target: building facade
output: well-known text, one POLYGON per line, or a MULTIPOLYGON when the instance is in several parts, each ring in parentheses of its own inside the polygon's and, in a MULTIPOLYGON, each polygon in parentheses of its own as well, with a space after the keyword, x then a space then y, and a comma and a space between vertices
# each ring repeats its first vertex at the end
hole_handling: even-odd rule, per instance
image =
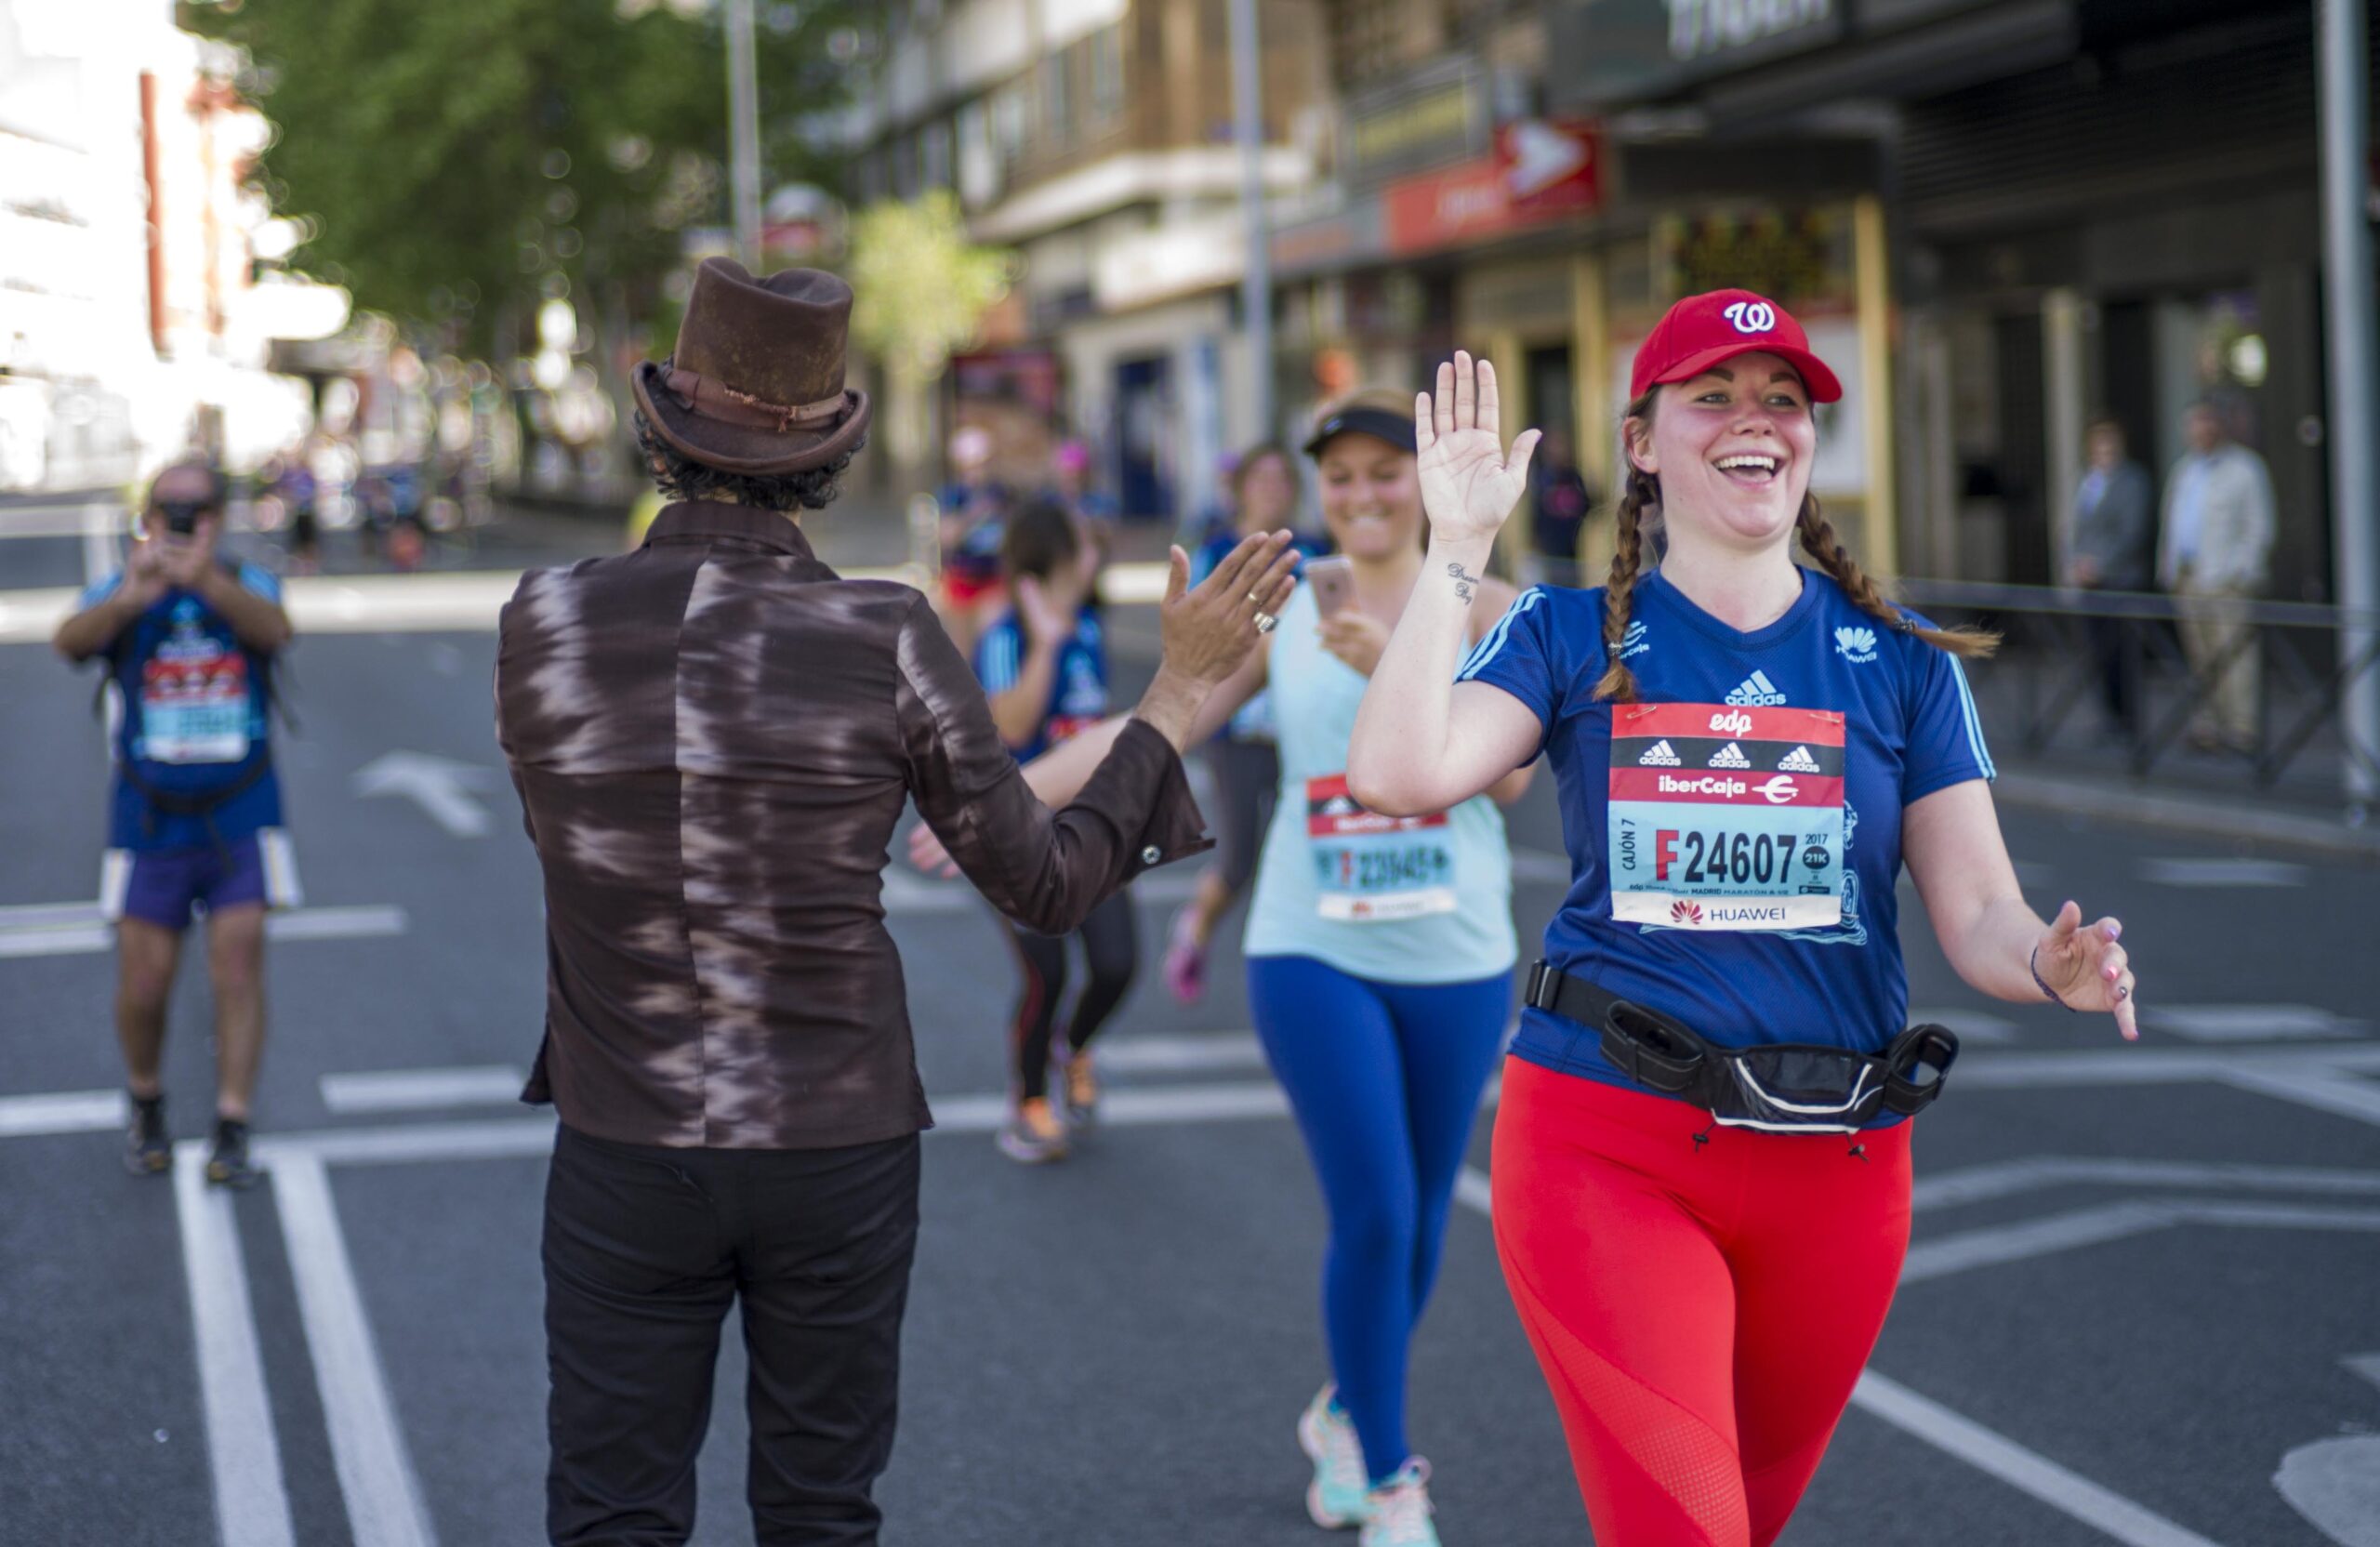
MULTIPOLYGON (((1218 456, 1259 431, 1248 406, 1250 373, 1236 297, 1246 253, 1224 0, 914 0, 890 7, 881 62, 854 115, 849 194, 855 205, 945 187, 958 194, 976 239, 1012 248, 1021 259, 1018 287, 977 353, 954 362, 946 407, 952 420, 986 424, 1003 445, 1003 470, 1022 480, 1046 471, 1050 442, 1071 435, 1087 440, 1128 517, 1176 519, 1211 499, 1218 456)), ((1324 88, 1316 12, 1303 0, 1263 0, 1263 178, 1272 193, 1292 197, 1315 178, 1323 157, 1324 88)))
POLYGON ((153 0, 0 0, 0 487, 88 487, 126 483, 185 450, 201 449, 247 467, 303 431, 308 408, 305 388, 263 370, 271 337, 296 324, 321 328, 324 293, 309 286, 256 284, 253 241, 270 213, 242 181, 268 132, 261 116, 238 103, 231 86, 235 58, 173 27, 171 8, 153 0))

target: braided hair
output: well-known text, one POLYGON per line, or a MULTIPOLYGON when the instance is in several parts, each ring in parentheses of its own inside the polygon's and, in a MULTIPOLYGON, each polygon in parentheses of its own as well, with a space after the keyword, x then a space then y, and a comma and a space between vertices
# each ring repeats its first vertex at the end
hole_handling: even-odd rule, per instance
MULTIPOLYGON (((1860 610, 1896 632, 1911 635, 1963 659, 1990 656, 2001 642, 1998 634, 1966 626, 1946 628, 1922 626, 1892 603, 1851 555, 1824 516, 1816 495, 1806 493, 1795 525, 1799 543, 1815 565, 1828 575, 1860 610)), ((1616 509, 1617 541, 1606 581, 1603 637, 1608 667, 1593 692, 1597 701, 1633 702, 1635 696, 1633 676, 1621 658, 1635 588, 1642 577, 1643 530, 1648 508, 1658 520, 1660 501, 1659 481, 1629 461, 1625 490, 1616 509)), ((1628 405, 1625 424, 1648 434, 1659 389, 1656 386, 1628 405)))

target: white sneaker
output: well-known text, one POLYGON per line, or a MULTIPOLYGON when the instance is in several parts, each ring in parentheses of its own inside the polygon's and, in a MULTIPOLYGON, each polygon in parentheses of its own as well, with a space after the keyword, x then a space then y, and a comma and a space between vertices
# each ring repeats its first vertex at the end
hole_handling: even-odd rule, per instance
POLYGON ((1420 1457, 1412 1457, 1388 1481, 1369 1490, 1367 1499, 1369 1514, 1362 1527, 1358 1547, 1441 1547, 1432 1518, 1434 1510, 1428 1495, 1429 1462, 1420 1457))
POLYGON ((1335 1386, 1326 1383, 1302 1415, 1296 1430, 1301 1447, 1315 1464, 1315 1474, 1306 1495, 1308 1513, 1316 1524, 1329 1530, 1362 1525, 1368 1515, 1368 1476, 1356 1434, 1348 1414, 1335 1403, 1335 1386))

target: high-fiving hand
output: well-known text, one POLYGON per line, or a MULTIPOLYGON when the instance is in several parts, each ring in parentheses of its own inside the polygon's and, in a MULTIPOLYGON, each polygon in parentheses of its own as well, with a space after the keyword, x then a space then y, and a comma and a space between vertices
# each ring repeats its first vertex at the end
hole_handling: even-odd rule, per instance
POLYGON ((1458 350, 1453 361, 1439 365, 1435 393, 1416 394, 1416 429, 1419 483, 1433 535, 1447 541, 1494 535, 1513 510, 1526 488, 1528 463, 1541 433, 1533 428, 1519 433, 1507 455, 1501 437, 1500 399, 1492 365, 1458 350))
POLYGON ((2128 965, 2128 953, 2118 942, 2122 932, 2121 921, 2109 916, 2084 928, 2079 905, 2070 900, 2065 903, 2032 951, 2031 966, 2038 982, 2066 1007, 2078 1011, 2105 1011, 2112 1013, 2122 1036, 2129 1040, 2137 1038, 2135 979, 2128 965))

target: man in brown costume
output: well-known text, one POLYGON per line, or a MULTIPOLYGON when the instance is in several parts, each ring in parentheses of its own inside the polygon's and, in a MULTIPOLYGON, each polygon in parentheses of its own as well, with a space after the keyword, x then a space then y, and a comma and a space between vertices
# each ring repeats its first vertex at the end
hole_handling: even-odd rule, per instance
POLYGON ((1137 871, 1209 847, 1179 760, 1199 705, 1270 628, 1291 587, 1286 533, 1251 538, 1195 591, 1177 549, 1161 619, 1165 658, 1131 724, 1076 802, 1053 813, 1030 793, 1000 739, 976 681, 919 592, 892 582, 844 581, 812 554, 798 515, 828 504, 870 418, 867 396, 843 384, 850 289, 831 274, 797 269, 760 279, 717 258, 700 266, 672 359, 637 371, 637 433, 668 505, 639 550, 526 575, 500 621, 496 721, 544 874, 549 978, 545 1038, 523 1099, 558 1108, 543 1238, 549 1375, 548 1527, 555 1544, 649 1547, 689 1538, 721 1319, 739 1299, 749 1359, 749 1500, 760 1544, 874 1544, 881 1516, 870 1495, 893 1438, 900 1329, 919 1221, 919 1131, 930 1125, 879 879, 903 805, 911 800, 968 876, 1005 914, 1034 929, 1063 933, 1137 871))

